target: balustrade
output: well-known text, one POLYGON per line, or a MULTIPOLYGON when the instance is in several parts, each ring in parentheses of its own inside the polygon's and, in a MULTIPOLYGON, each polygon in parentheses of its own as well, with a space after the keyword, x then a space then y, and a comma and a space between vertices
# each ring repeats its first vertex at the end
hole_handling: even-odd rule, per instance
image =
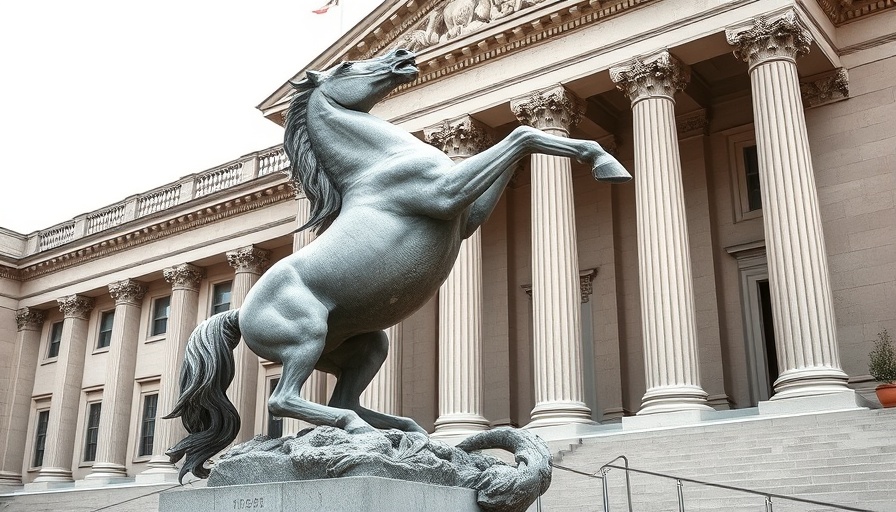
POLYGON ((64 225, 54 227, 39 233, 38 251, 47 250, 69 242, 74 238, 75 228, 75 223, 71 222, 64 225))
POLYGON ((163 210, 175 205, 179 202, 181 189, 181 185, 178 184, 173 187, 153 192, 139 198, 137 209, 137 217, 140 217, 163 210))
POLYGON ((258 158, 258 176, 262 176, 276 172, 282 172, 287 170, 290 166, 290 162, 282 147, 278 147, 268 152, 261 154, 258 158))
POLYGON ((234 185, 238 183, 241 175, 242 161, 201 175, 196 180, 194 197, 198 198, 234 185))
POLYGON ((118 205, 88 214, 87 219, 87 234, 92 234, 121 224, 124 218, 125 208, 125 204, 118 205))

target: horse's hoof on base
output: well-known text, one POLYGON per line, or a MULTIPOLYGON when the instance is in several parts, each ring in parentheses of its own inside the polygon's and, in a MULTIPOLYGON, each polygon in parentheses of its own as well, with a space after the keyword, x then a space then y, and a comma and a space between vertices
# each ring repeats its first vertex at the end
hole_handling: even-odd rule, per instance
POLYGON ((626 169, 614 158, 610 158, 602 161, 592 169, 592 173, 595 180, 611 183, 625 183, 633 178, 626 169))

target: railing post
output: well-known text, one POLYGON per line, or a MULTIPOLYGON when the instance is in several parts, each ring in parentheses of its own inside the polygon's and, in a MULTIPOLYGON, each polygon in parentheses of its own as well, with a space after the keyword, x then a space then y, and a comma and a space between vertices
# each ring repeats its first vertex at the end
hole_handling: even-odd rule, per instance
POLYGON ((766 507, 766 512, 773 512, 773 507, 772 500, 770 496, 766 496, 766 503, 765 501, 766 507))
POLYGON ((609 470, 606 468, 602 468, 601 471, 602 488, 603 508, 604 512, 609 512, 609 503, 608 490, 607 475, 609 470))
POLYGON ((677 486, 679 506, 679 512, 685 512, 684 504, 683 489, 683 484, 681 480, 677 480, 677 486))

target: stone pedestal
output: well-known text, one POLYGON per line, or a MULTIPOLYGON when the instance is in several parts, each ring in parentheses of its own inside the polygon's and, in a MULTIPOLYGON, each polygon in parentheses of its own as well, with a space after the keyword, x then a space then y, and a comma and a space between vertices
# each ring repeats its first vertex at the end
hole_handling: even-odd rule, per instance
POLYGON ((689 79, 689 69, 664 50, 652 56, 635 59, 625 66, 610 68, 611 78, 632 102, 635 145, 636 202, 639 272, 646 382, 647 388, 639 414, 711 409, 707 404, 707 394, 700 386, 695 305, 680 159, 674 108, 674 94, 685 87, 689 79))
POLYGON ((165 492, 160 495, 159 512, 212 512, 242 510, 264 510, 273 512, 284 511, 309 510, 333 512, 476 512, 481 511, 476 500, 476 491, 464 488, 448 487, 375 477, 347 477, 335 479, 314 480, 181 490, 165 492))

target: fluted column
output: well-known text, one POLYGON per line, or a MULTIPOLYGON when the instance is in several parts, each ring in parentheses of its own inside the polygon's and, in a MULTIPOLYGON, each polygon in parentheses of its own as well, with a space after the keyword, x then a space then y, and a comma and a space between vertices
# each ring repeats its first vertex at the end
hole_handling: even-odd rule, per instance
POLYGON ((168 328, 165 341, 163 368, 159 387, 158 410, 153 447, 153 454, 147 465, 148 469, 136 477, 137 481, 143 483, 177 481, 178 470, 164 453, 187 435, 182 423, 181 418, 161 419, 173 410, 180 393, 179 382, 180 371, 188 338, 197 324, 199 283, 204 276, 203 270, 190 264, 182 264, 163 269, 163 277, 172 287, 168 328))
POLYGON ((396 416, 401 415, 401 362, 402 340, 401 323, 385 330, 389 341, 389 351, 386 359, 370 384, 361 395, 360 400, 362 406, 372 410, 396 416))
POLYGON ((666 51, 634 60, 627 65, 610 69, 611 78, 632 102, 634 131, 637 234, 638 239, 642 321, 647 391, 638 414, 711 409, 706 403, 707 394, 700 385, 696 322, 693 286, 678 141, 674 110, 674 94, 685 87, 689 79, 689 69, 666 51))
POLYGON ((64 320, 59 353, 56 365, 53 392, 49 413, 43 465, 31 488, 50 487, 56 483, 72 482, 72 466, 79 405, 85 358, 89 314, 94 306, 94 299, 79 295, 72 295, 58 299, 59 306, 64 315, 64 320))
MULTIPOLYGON (((579 275, 571 166, 570 158, 538 154, 531 156, 532 208, 532 270, 535 406, 532 412, 530 427, 572 423, 591 423, 591 412, 584 401, 582 361, 579 275)), ((560 85, 511 101, 511 108, 520 122, 559 136, 569 136, 570 129, 577 124, 584 110, 582 101, 560 85)))
POLYGON ((16 311, 17 334, 15 350, 11 366, 10 384, 7 394, 6 406, 0 420, 0 489, 9 486, 20 486, 22 482, 22 470, 25 459, 25 446, 27 435, 32 393, 39 354, 41 331, 46 315, 45 311, 26 307, 16 311))
POLYGON ((127 477, 127 443, 130 430, 131 410, 137 354, 141 306, 146 289, 145 284, 128 279, 108 284, 109 291, 116 304, 106 370, 96 456, 91 472, 85 479, 106 483, 127 477))
MULTIPOLYGON (((234 351, 235 371, 234 378, 227 392, 228 397, 235 406, 241 419, 241 426, 234 443, 238 444, 249 440, 255 435, 254 428, 256 408, 257 384, 259 359, 244 343, 240 343, 234 351)), ((240 307, 249 291, 258 279, 268 264, 270 255, 269 251, 250 246, 227 252, 227 261, 235 270, 230 307, 235 310, 240 307)))
POLYGON ((847 391, 847 376, 841 368, 837 343, 830 280, 816 186, 798 80, 796 59, 808 52, 811 39, 809 32, 801 26, 794 11, 788 10, 769 17, 762 17, 726 30, 728 42, 736 47, 735 55, 748 63, 752 89, 754 118, 759 161, 759 172, 774 327, 780 375, 774 385, 775 393, 771 400, 847 391))
MULTIPOLYGON (((482 365, 482 277, 481 230, 477 229, 474 234, 462 242, 457 259, 448 277, 439 290, 439 415, 435 423, 434 436, 466 434, 487 429, 490 425, 483 415, 482 365)), ((480 152, 492 143, 486 126, 467 116, 424 129, 426 141, 443 151, 457 163, 480 152)))

